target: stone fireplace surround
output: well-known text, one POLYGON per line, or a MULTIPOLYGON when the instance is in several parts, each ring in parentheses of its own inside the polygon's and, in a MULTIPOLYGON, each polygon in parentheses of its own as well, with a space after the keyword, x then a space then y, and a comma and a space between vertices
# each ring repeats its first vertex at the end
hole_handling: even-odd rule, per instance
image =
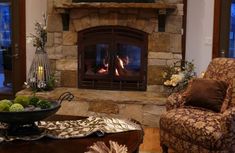
POLYGON ((126 9, 122 8, 118 9, 100 8, 86 8, 87 5, 77 8, 76 5, 69 8, 68 0, 48 0, 48 36, 47 51, 52 67, 52 71, 54 71, 58 81, 58 85, 62 87, 77 87, 78 83, 77 75, 78 65, 77 66, 78 60, 78 32, 84 29, 101 26, 125 26, 146 32, 148 35, 148 55, 147 78, 147 83, 148 87, 161 84, 161 71, 164 66, 182 58, 182 49, 181 44, 182 36, 181 32, 182 26, 182 7, 181 0, 171 0, 175 2, 178 1, 178 3, 174 4, 177 8, 166 16, 165 32, 158 32, 158 9, 148 9, 134 8, 126 9), (68 31, 63 31, 63 27, 61 13, 69 10, 70 22, 68 31), (67 4, 63 8, 63 3, 67 4))
MULTIPOLYGON (((48 0, 48 28, 47 26, 48 34, 47 51, 50 61, 52 70, 55 74, 58 84, 58 88, 50 92, 37 93, 38 96, 56 101, 58 95, 65 91, 71 91, 76 97, 74 101, 70 103, 64 103, 59 112, 59 114, 79 115, 89 115, 98 113, 107 114, 124 117, 133 118, 141 122, 143 125, 157 127, 158 125, 159 116, 165 111, 164 102, 165 104, 165 98, 162 93, 163 89, 161 79, 162 68, 168 64, 170 64, 182 58, 182 48, 181 44, 182 36, 183 4, 182 0, 163 0, 156 2, 160 4, 169 4, 175 6, 175 10, 166 16, 165 28, 165 32, 159 32, 158 26, 159 22, 158 9, 149 8, 149 9, 137 7, 138 8, 118 8, 118 6, 107 8, 102 8, 96 7, 90 8, 84 7, 73 7, 64 9, 60 9, 71 5, 70 0, 48 0), (148 55, 147 78, 147 92, 123 91, 89 90, 85 89, 78 89, 77 66, 78 60, 77 55, 79 46, 77 46, 78 37, 77 33, 82 30, 93 27, 100 26, 106 26, 109 25, 125 26, 137 29, 148 33, 148 55), (64 32, 63 28, 61 12, 63 14, 65 10, 69 10, 69 30, 64 32)), ((22 94, 30 95, 31 91, 25 90, 18 93, 18 95, 22 94)))

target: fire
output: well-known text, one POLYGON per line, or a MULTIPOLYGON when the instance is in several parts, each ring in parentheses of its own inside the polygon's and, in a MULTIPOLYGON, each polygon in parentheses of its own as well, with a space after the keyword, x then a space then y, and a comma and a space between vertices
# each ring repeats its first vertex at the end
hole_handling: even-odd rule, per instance
MULTIPOLYGON (((118 56, 116 56, 115 72, 116 77, 117 76, 118 76, 122 75, 120 74, 121 70, 123 73, 125 70, 125 65, 128 65, 129 63, 129 57, 127 56, 123 58, 121 58, 118 56)), ((109 65, 108 64, 104 64, 104 68, 99 69, 98 72, 100 74, 106 74, 108 73, 108 69, 109 65)))
POLYGON ((108 73, 108 69, 101 68, 98 72, 100 74, 107 74, 108 73))
POLYGON ((120 56, 115 57, 117 58, 118 62, 117 64, 120 65, 121 68, 124 69, 124 63, 122 59, 120 58, 118 57, 120 56))
POLYGON ((121 69, 125 69, 124 66, 124 61, 118 56, 116 56, 117 62, 116 66, 115 71, 116 76, 120 76, 119 70, 121 69))
POLYGON ((117 69, 115 69, 115 74, 116 76, 120 76, 120 75, 117 69))

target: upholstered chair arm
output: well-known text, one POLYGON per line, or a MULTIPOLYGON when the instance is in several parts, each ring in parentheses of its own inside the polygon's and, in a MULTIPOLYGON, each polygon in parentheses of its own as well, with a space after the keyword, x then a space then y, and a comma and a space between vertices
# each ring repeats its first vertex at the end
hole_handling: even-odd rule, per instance
POLYGON ((222 125, 223 131, 230 133, 235 133, 235 107, 232 107, 228 109, 223 113, 222 121, 222 125))
POLYGON ((183 97, 181 93, 174 93, 172 94, 167 98, 166 103, 166 109, 167 111, 172 109, 182 107, 184 103, 184 101, 183 97))

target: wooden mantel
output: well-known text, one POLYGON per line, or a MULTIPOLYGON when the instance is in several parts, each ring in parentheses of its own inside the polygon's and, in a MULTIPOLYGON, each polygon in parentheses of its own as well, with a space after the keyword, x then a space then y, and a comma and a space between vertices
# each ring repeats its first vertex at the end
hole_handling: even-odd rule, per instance
POLYGON ((76 9, 83 8, 90 8, 111 9, 131 9, 129 8, 136 9, 163 9, 172 10, 176 9, 176 5, 172 4, 158 3, 123 3, 107 2, 91 3, 83 2, 81 3, 71 3, 55 4, 55 8, 58 9, 73 9, 78 8, 76 9))
POLYGON ((144 10, 149 9, 156 10, 157 15, 158 13, 159 26, 159 30, 160 32, 164 32, 165 30, 165 19, 168 13, 172 12, 178 7, 174 4, 169 4, 161 2, 153 3, 126 3, 106 2, 86 2, 76 3, 68 2, 72 0, 63 0, 66 2, 61 3, 61 1, 54 0, 54 7, 57 11, 57 12, 61 13, 63 22, 63 28, 66 32, 68 30, 69 26, 69 13, 71 9, 146 9, 144 10))

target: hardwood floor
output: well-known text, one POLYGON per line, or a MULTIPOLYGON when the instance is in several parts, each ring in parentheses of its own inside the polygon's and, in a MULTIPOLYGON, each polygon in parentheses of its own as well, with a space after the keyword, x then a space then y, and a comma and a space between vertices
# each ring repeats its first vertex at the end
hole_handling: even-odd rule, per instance
POLYGON ((156 153, 160 153, 161 151, 160 142, 159 129, 157 128, 144 128, 144 132, 145 132, 143 144, 140 147, 140 151, 147 152, 156 153))
MULTIPOLYGON (((160 145, 160 141, 159 128, 144 128, 144 132, 145 132, 143 144, 140 147, 140 153, 162 153, 162 150, 160 145)), ((173 153, 173 151, 171 150, 169 150, 169 153, 173 153)))

